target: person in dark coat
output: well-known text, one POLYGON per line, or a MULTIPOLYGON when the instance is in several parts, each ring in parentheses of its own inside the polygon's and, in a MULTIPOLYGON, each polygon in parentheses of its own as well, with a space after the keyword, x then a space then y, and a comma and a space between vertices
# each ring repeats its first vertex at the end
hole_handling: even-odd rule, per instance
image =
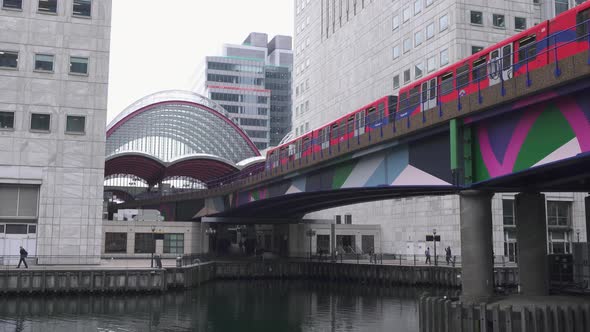
POLYGON ((20 247, 20 259, 17 268, 20 268, 21 263, 24 263, 26 269, 28 266, 25 259, 28 255, 28 253, 21 245, 20 247))

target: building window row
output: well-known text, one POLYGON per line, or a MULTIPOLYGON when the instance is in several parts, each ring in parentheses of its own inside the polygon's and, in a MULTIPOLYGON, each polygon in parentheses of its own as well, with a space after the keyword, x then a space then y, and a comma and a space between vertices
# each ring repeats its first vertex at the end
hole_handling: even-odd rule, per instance
MULTIPOLYGON (((412 6, 413 8, 413 15, 415 16, 422 12, 424 8, 429 7, 433 4, 434 0, 415 0, 412 5, 406 7, 402 9, 401 13, 401 18, 404 23, 408 22, 412 16, 412 6)), ((393 15, 392 24, 392 30, 396 30, 400 25, 400 14, 393 15)))
POLYGON ((298 55, 302 53, 308 46, 309 48, 310 42, 310 37, 307 37, 305 40, 305 42, 302 42, 301 45, 299 45, 297 46, 295 51, 296 55, 298 55))
MULTIPOLYGON (((45 113, 30 113, 30 123, 29 130, 36 132, 50 132, 51 124, 51 114, 45 113)), ((66 115, 66 123, 65 134, 85 134, 85 116, 75 115, 66 115)), ((15 130, 15 112, 5 111, 0 111, 0 130, 15 130)))
MULTIPOLYGON (((73 0, 72 9, 72 16, 87 17, 91 17, 92 0, 73 0)), ((37 0, 37 11, 40 13, 57 14, 58 4, 58 0, 37 0)), ((23 0, 2 0, 2 8, 10 10, 23 10, 23 0)))
POLYGON ((416 79, 421 77, 427 72, 429 73, 434 71, 438 68, 437 65, 437 56, 439 59, 440 68, 450 63, 449 51, 448 49, 444 49, 439 52, 438 56, 434 55, 426 59, 426 65, 423 61, 419 61, 413 65, 413 68, 407 68, 402 72, 400 80, 400 74, 393 75, 393 89, 399 89, 401 85, 401 79, 403 79, 403 85, 410 83, 412 79, 416 79))
MULTIPOLYGON (((484 16, 482 11, 470 11, 470 24, 482 26, 484 25, 484 16)), ((492 23, 493 27, 500 28, 506 28, 506 18, 504 14, 500 14, 492 13, 492 23)), ((514 30, 526 30, 527 26, 526 18, 522 17, 514 17, 514 30)))
MULTIPOLYGON (((401 46, 403 47, 403 54, 410 52, 413 46, 415 48, 421 45, 425 40, 429 40, 433 38, 435 33, 435 22, 430 22, 425 29, 421 29, 413 33, 413 40, 411 35, 403 39, 401 46)), ((440 33, 448 29, 449 23, 448 14, 445 14, 439 18, 439 33, 440 33)), ((394 60, 400 57, 401 53, 400 46, 399 44, 393 46, 392 51, 392 57, 394 60)))
POLYGON ((310 5, 309 4, 311 0, 296 0, 296 13, 299 14, 304 8, 305 10, 306 5, 310 5))
MULTIPOLYGON (((34 54, 34 71, 39 72, 53 73, 54 71, 55 56, 51 54, 34 54)), ((19 52, 7 50, 0 50, 0 68, 18 70, 19 64, 19 52)), ((86 57, 70 56, 69 69, 69 74, 80 75, 88 75, 88 69, 89 59, 86 57)))

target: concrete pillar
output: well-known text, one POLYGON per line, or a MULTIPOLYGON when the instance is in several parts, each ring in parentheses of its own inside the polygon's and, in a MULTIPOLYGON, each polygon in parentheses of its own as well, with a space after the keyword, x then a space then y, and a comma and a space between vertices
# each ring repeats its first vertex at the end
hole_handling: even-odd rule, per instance
POLYGON ((545 205, 545 195, 538 193, 521 193, 515 196, 515 211, 516 231, 518 250, 518 262, 521 293, 525 295, 537 296, 548 295, 549 287, 548 262, 547 259, 547 233, 545 205))
POLYGON ((462 272, 462 297, 464 302, 477 302, 484 301, 493 295, 493 254, 492 221, 491 203, 492 193, 471 190, 460 192, 460 216, 461 238, 462 272))

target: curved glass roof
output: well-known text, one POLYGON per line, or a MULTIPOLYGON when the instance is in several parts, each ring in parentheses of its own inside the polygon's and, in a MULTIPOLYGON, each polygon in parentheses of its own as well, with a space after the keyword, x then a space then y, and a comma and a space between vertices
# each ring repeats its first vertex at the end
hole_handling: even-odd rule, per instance
POLYGON ((127 152, 141 152, 154 157, 164 162, 170 162, 187 156, 203 154, 215 156, 232 162, 236 164, 242 160, 261 155, 255 146, 244 132, 228 117, 228 113, 222 107, 205 97, 188 91, 163 91, 144 97, 127 108, 120 114, 107 126, 106 157, 127 152))

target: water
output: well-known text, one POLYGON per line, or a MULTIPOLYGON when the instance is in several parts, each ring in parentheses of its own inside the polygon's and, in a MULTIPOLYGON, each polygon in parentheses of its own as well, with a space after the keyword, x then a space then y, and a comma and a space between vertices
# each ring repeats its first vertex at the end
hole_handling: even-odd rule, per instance
POLYGON ((418 331, 418 311, 416 298, 420 291, 413 288, 379 288, 360 285, 269 281, 222 281, 207 284, 198 289, 151 295, 96 295, 0 297, 0 332, 11 331, 210 331, 254 331, 258 332, 305 331, 366 331, 411 332, 418 331))

